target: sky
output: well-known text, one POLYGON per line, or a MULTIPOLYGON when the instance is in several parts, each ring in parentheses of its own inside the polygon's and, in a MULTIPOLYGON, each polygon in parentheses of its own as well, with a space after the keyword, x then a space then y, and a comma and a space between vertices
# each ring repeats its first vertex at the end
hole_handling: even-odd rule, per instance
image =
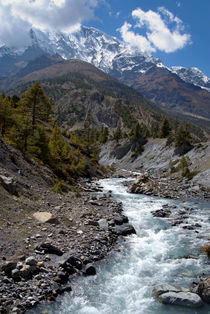
POLYGON ((161 59, 164 64, 168 66, 179 65, 187 67, 198 67, 210 78, 210 0, 97 0, 0 0, 0 44, 6 43, 9 46, 19 46, 26 45, 29 40, 28 32, 32 26, 44 30, 48 30, 70 32, 77 30, 81 25, 91 26, 99 29, 110 35, 117 37, 128 45, 153 55, 161 59))

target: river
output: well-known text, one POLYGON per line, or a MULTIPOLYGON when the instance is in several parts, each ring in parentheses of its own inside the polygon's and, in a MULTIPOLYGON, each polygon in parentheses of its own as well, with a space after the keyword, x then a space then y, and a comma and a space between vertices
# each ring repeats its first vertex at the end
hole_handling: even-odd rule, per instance
POLYGON ((207 234, 209 226, 208 216, 209 212, 209 206, 208 202, 187 201, 183 202, 155 197, 127 193, 122 179, 107 179, 99 181, 105 191, 112 190, 114 198, 118 201, 123 203, 124 214, 128 216, 130 222, 135 228, 137 233, 126 238, 118 244, 115 251, 110 254, 106 261, 97 264, 97 275, 92 277, 79 277, 71 284, 74 291, 63 296, 50 306, 39 307, 29 313, 62 314, 166 314, 209 313, 207 304, 200 309, 190 309, 178 306, 164 305, 153 299, 152 294, 153 287, 161 283, 168 283, 183 286, 187 288, 192 287, 192 282, 197 281, 203 274, 208 275, 209 267, 206 255, 200 251, 200 247, 206 243, 207 234), (184 224, 194 225, 198 222, 200 226, 194 230, 187 230, 182 228, 183 224, 172 227, 169 218, 160 219, 152 216, 151 211, 159 209, 166 204, 173 206, 175 215, 184 208, 192 208, 189 217, 185 220, 184 224), (188 254, 200 258, 184 258, 188 254))

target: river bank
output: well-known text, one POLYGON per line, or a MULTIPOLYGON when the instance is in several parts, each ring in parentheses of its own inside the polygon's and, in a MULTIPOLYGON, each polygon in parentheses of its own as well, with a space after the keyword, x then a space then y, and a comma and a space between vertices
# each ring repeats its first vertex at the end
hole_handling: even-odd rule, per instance
POLYGON ((40 197, 43 210, 34 213, 30 213, 28 219, 21 222, 21 226, 12 224, 8 222, 7 229, 1 228, 0 233, 6 232, 7 238, 1 244, 1 263, 0 286, 0 313, 23 313, 28 309, 43 301, 54 301, 59 294, 71 290, 69 279, 73 276, 95 274, 94 263, 105 258, 113 248, 119 236, 129 234, 136 231, 128 224, 128 219, 122 215, 122 204, 118 203, 111 198, 111 193, 106 194, 98 193, 101 189, 98 184, 83 180, 79 185, 81 192, 77 193, 70 192, 63 195, 58 194, 46 189, 40 197), (10 238, 10 228, 19 227, 19 238, 14 241, 10 238), (26 237, 20 233, 26 228, 31 235, 26 237))

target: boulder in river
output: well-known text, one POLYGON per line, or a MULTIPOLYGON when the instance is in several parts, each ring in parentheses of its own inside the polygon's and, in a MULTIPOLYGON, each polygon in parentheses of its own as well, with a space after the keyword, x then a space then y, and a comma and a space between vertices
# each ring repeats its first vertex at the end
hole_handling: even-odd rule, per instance
POLYGON ((161 303, 165 304, 178 305, 187 307, 198 308, 204 305, 203 304, 203 303, 200 297, 200 296, 195 293, 189 292, 166 292, 168 293, 164 293, 159 296, 158 299, 161 303))
POLYGON ((167 284, 161 284, 163 285, 156 286, 153 290, 153 294, 158 300, 160 302, 164 304, 178 305, 188 307, 197 308, 202 307, 203 303, 199 295, 190 291, 191 290, 182 287, 178 287, 167 284))
POLYGON ((113 233, 117 233, 115 234, 125 236, 132 234, 136 234, 136 232, 133 226, 129 224, 123 224, 125 225, 120 225, 112 228, 113 233))
POLYGON ((83 273, 85 274, 83 275, 89 276, 96 275, 96 271, 95 267, 91 264, 87 264, 84 269, 83 273))

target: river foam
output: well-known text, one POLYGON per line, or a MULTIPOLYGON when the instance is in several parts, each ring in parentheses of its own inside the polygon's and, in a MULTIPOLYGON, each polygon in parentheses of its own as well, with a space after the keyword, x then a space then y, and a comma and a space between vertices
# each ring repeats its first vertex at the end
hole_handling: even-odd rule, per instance
POLYGON ((97 275, 93 277, 81 277, 76 279, 72 284, 73 292, 64 296, 57 302, 50 306, 38 308, 32 313, 87 314, 178 314, 198 313, 200 314, 208 313, 207 305, 197 310, 175 306, 163 305, 156 301, 152 296, 152 290, 154 286, 163 283, 169 283, 175 285, 180 285, 187 288, 192 287, 192 282, 197 281, 202 274, 207 274, 209 269, 206 256, 200 252, 200 247, 205 244, 205 236, 209 227, 208 216, 208 205, 202 203, 186 202, 184 203, 177 201, 127 193, 126 188, 122 183, 122 179, 108 179, 99 181, 105 191, 112 190, 114 198, 123 203, 124 212, 129 218, 130 223, 135 227, 137 234, 127 237, 119 243, 116 251, 111 253, 106 261, 98 263, 97 268, 97 275), (152 216, 151 211, 159 209, 166 204, 176 207, 175 212, 181 210, 185 207, 192 208, 187 222, 192 224, 199 222, 200 225, 199 230, 187 230, 182 228, 183 224, 173 227, 171 226, 170 219, 162 219, 152 216), (188 254, 200 258, 184 258, 188 254))

